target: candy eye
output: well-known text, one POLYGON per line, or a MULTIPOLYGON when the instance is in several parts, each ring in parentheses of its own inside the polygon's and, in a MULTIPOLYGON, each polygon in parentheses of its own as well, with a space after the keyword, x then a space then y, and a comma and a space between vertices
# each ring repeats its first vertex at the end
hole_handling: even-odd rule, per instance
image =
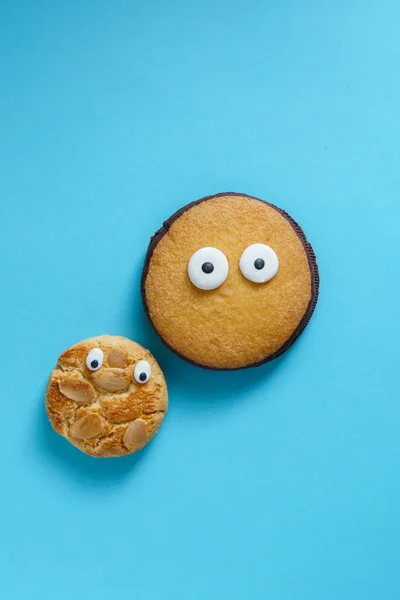
POLYGON ((134 371, 134 377, 136 381, 140 384, 144 384, 145 383, 150 379, 151 375, 151 368, 150 364, 146 361, 144 360, 140 360, 136 365, 134 371))
POLYGON ((191 281, 196 287, 202 290, 212 290, 217 288, 223 284, 227 277, 229 269, 227 258, 220 250, 210 247, 206 247, 200 249, 193 254, 188 264, 188 274, 191 281))
POLYGON ((101 368, 102 364, 103 364, 104 356, 103 351, 99 348, 93 348, 88 354, 86 358, 86 364, 87 368, 91 371, 96 371, 101 368))
POLYGON ((242 253, 239 264, 242 274, 249 280, 256 283, 263 283, 268 281, 274 277, 278 270, 279 264, 278 258, 273 249, 266 245, 258 243, 250 246, 242 253))

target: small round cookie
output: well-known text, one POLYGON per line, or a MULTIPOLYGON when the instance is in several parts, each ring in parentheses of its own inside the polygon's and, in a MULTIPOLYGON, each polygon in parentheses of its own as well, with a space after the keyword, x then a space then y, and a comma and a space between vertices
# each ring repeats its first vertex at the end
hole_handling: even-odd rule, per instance
POLYGON ((62 354, 50 376, 46 393, 46 410, 52 426, 57 432, 82 451, 94 457, 117 457, 133 453, 142 448, 154 437, 161 425, 168 407, 167 387, 164 376, 158 364, 150 352, 138 344, 124 337, 105 335, 80 341, 62 354))
POLYGON ((304 330, 314 311, 318 299, 319 275, 314 252, 298 224, 284 211, 257 198, 237 193, 223 193, 203 198, 185 206, 168 219, 150 241, 142 276, 141 289, 143 302, 148 318, 166 345, 182 358, 196 365, 211 369, 230 370, 256 366, 274 359, 288 349, 304 330))

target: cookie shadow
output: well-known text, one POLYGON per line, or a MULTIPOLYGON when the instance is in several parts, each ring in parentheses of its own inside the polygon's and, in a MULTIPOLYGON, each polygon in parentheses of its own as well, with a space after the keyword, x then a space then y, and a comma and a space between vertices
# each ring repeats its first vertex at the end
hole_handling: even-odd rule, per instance
POLYGON ((286 357, 282 357, 264 365, 254 368, 232 371, 214 371, 194 366, 181 360, 166 348, 160 352, 160 359, 165 366, 165 375, 171 391, 171 402, 177 401, 185 405, 185 408, 195 410, 206 405, 223 405, 231 407, 249 399, 249 394, 256 392, 259 387, 265 388, 266 381, 272 382, 274 378, 278 376, 286 357))
POLYGON ((60 435, 53 430, 49 422, 44 405, 45 387, 35 403, 36 414, 33 420, 34 426, 33 431, 34 443, 30 445, 30 452, 34 447, 39 455, 41 461, 46 462, 49 467, 56 470, 58 477, 61 473, 70 480, 83 487, 88 486, 99 488, 111 487, 132 475, 135 470, 144 462, 149 451, 149 446, 138 452, 129 456, 107 459, 90 457, 76 448, 60 435))

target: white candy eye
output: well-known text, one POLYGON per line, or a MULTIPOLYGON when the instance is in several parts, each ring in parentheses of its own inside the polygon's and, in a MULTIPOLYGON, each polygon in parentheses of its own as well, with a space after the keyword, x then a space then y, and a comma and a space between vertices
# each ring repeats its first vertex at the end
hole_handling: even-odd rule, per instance
POLYGON ((220 250, 210 247, 203 247, 193 254, 188 264, 188 274, 191 281, 196 287, 202 290, 212 290, 217 288, 223 284, 227 277, 229 269, 227 258, 220 250))
POLYGON ((103 364, 104 356, 103 351, 99 348, 93 348, 88 354, 86 358, 86 362, 87 368, 91 371, 95 371, 101 368, 102 364, 103 364))
POLYGON ((134 371, 134 377, 137 382, 141 384, 145 383, 150 379, 151 375, 151 368, 150 364, 146 361, 144 360, 140 360, 136 365, 134 371))
POLYGON ((278 258, 273 249, 266 245, 258 243, 250 246, 242 253, 239 264, 242 274, 249 280, 256 283, 263 283, 268 281, 274 277, 278 271, 279 263, 278 258))

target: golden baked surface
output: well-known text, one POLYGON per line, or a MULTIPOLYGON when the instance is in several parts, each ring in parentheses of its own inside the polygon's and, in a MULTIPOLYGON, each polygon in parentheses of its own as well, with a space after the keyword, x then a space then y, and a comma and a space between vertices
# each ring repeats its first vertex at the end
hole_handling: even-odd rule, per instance
POLYGON ((145 307, 157 332, 170 347, 184 358, 206 367, 221 369, 241 368, 265 361, 283 347, 306 317, 314 293, 316 303, 315 281, 319 277, 314 257, 315 272, 310 266, 309 253, 300 237, 299 232, 277 208, 251 197, 239 195, 214 196, 190 207, 157 234, 150 246, 142 282, 142 291, 145 307), (229 261, 229 273, 225 282, 217 289, 206 291, 194 286, 188 276, 188 263, 192 255, 201 248, 209 246, 221 250, 229 261), (255 243, 266 244, 274 250, 279 260, 279 272, 269 281, 260 285, 244 278, 239 266, 240 257, 246 248, 255 243))
POLYGON ((161 369, 151 353, 138 344, 124 337, 104 335, 82 341, 65 351, 59 358, 56 366, 50 376, 46 393, 46 410, 52 426, 59 434, 64 436, 74 445, 87 454, 97 457, 114 457, 130 454, 142 448, 154 437, 161 425, 168 407, 168 399, 166 383, 161 369), (146 383, 138 383, 134 377, 135 367, 139 361, 147 361, 151 368, 151 375, 146 383), (97 348, 101 349, 104 359, 101 367, 94 371, 89 370, 86 361, 89 353, 97 348))

